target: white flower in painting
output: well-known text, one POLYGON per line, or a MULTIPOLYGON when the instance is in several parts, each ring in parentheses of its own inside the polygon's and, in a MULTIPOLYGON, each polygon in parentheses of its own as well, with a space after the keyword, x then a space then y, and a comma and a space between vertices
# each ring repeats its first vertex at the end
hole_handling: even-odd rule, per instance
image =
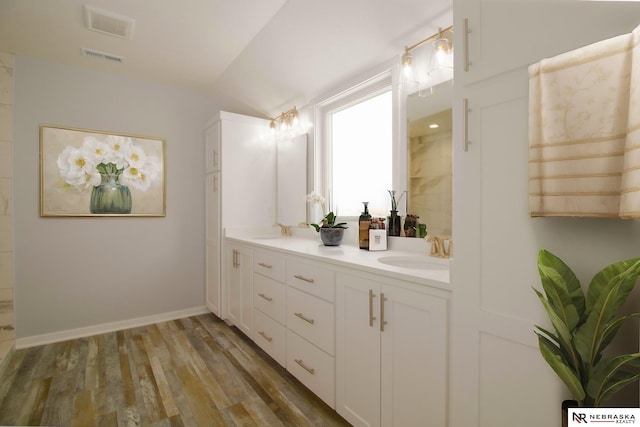
POLYGON ((116 165, 117 169, 122 169, 126 167, 127 163, 125 159, 126 154, 130 149, 132 145, 131 138, 113 135, 108 135, 105 141, 109 149, 103 163, 112 163, 116 165))
POLYGON ((152 156, 147 159, 145 166, 145 170, 147 175, 149 179, 154 181, 159 178, 161 174, 162 168, 161 160, 158 157, 152 156))
POLYGON ((156 157, 148 156, 140 146, 134 144, 133 140, 128 137, 113 135, 107 135, 103 140, 93 136, 85 137, 80 148, 68 146, 58 155, 57 163, 61 178, 68 184, 81 191, 101 184, 101 175, 112 175, 116 177, 116 181, 123 185, 130 185, 138 190, 145 191, 149 189, 153 181, 157 179, 162 170, 161 160, 156 157))
POLYGON ((159 163, 160 165, 159 158, 151 157, 142 162, 138 162, 138 166, 130 166, 123 171, 121 178, 121 182, 125 185, 129 185, 139 190, 144 191, 148 190, 154 180, 156 179, 160 172, 159 163))
POLYGON ((57 162, 60 174, 64 181, 80 190, 84 190, 100 183, 100 175, 96 169, 96 164, 93 156, 87 154, 86 150, 80 149, 74 147, 68 146, 63 151, 58 157, 57 162))
POLYGON ((125 154, 124 158, 130 167, 143 168, 147 159, 145 152, 138 146, 131 145, 125 154))
POLYGON ((93 157, 96 164, 104 162, 109 162, 106 159, 110 151, 110 147, 106 143, 101 141, 94 137, 88 137, 84 139, 83 144, 81 148, 85 152, 87 156, 93 157))

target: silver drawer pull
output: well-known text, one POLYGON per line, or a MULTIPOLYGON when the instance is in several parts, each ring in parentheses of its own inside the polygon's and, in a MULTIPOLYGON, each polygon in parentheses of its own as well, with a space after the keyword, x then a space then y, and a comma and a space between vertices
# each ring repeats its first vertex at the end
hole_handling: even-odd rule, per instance
POLYGON ((306 366, 305 365, 301 359, 294 359, 297 364, 299 365, 308 372, 313 375, 315 373, 315 369, 314 368, 310 368, 306 366))
POLYGON ((311 324, 314 324, 314 319, 310 319, 306 317, 301 313, 294 313, 294 315, 311 324))
POLYGON ((266 335, 265 332, 261 331, 257 332, 266 340, 269 342, 272 342, 272 338, 266 335))
POLYGON ((272 265, 266 264, 261 262, 259 263, 258 264, 258 265, 268 269, 271 269, 272 267, 272 265))
POLYGON ((310 278, 307 278, 301 275, 294 275, 294 277, 300 280, 310 283, 314 283, 314 279, 310 278))
POLYGON ((269 297, 262 293, 260 293, 257 295, 269 302, 271 302, 273 298, 271 297, 269 297))

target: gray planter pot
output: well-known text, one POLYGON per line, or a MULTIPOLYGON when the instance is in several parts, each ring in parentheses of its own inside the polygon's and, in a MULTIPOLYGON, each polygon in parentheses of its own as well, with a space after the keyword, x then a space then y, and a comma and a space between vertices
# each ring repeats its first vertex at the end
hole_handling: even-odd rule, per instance
POLYGON ((343 240, 344 234, 345 229, 341 228, 320 228, 320 236, 322 241, 325 246, 339 246, 343 240))

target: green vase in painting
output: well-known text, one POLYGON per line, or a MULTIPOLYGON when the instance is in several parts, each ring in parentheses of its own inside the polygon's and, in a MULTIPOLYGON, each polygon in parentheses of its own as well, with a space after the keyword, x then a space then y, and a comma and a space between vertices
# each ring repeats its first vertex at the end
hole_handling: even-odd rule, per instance
POLYGON ((130 191, 128 187, 118 183, 118 175, 114 174, 101 174, 101 183, 92 189, 90 204, 90 212, 93 214, 127 214, 131 213, 131 208, 132 204, 130 191))

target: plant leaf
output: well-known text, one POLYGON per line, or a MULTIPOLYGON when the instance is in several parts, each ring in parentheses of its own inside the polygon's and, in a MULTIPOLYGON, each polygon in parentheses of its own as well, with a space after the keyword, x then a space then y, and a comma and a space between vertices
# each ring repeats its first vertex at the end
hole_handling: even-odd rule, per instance
POLYGON ((325 217, 330 227, 331 226, 334 224, 336 217, 334 213, 333 212, 329 212, 325 217))
POLYGON ((599 400, 594 402, 594 406, 600 406, 604 402, 612 398, 618 391, 626 386, 635 382, 640 378, 640 374, 632 374, 625 371, 618 380, 610 383, 609 387, 604 390, 599 400))
POLYGON ((550 252, 543 249, 539 251, 538 260, 538 269, 544 291, 551 305, 554 309, 557 315, 561 317, 567 326, 569 331, 573 331, 576 327, 585 317, 585 297, 579 282, 572 270, 559 258, 550 252))
POLYGON ((624 321, 634 318, 640 317, 640 313, 631 313, 631 314, 620 317, 611 322, 607 323, 603 329, 601 334, 599 343, 597 344, 599 348, 595 351, 600 352, 610 344, 613 339, 616 335, 620 327, 624 321))
POLYGON ((547 335, 548 339, 549 338, 557 344, 559 345, 559 340, 557 336, 556 336, 551 332, 537 325, 534 325, 537 329, 547 335))
POLYGON ((604 358, 597 363, 594 367, 592 375, 589 379, 587 386, 587 393, 593 400, 593 405, 597 407, 603 402, 607 400, 614 394, 624 387, 637 379, 640 374, 622 371, 624 367, 637 365, 640 361, 640 353, 632 353, 618 356, 611 358, 604 358))
POLYGON ((561 346, 567 347, 571 347, 571 334, 568 328, 563 319, 558 316, 553 308, 547 299, 545 299, 543 294, 534 288, 534 292, 536 293, 543 305, 556 332, 558 340, 561 346))
POLYGON ((560 353, 559 348, 552 343, 552 342, 536 332, 539 338, 539 347, 542 355, 549 365, 568 388, 572 395, 576 400, 581 401, 585 398, 585 391, 577 374, 566 362, 560 353))
MULTIPOLYGON (((640 260, 640 258, 634 258, 613 263, 605 267, 593 277, 589 286, 586 297, 587 311, 590 311, 601 297, 603 293, 607 292, 615 282, 623 279, 627 273, 626 280, 628 281, 627 286, 630 286, 629 291, 631 291, 639 274, 633 274, 633 268, 640 260)), ((625 302, 623 300, 620 305, 625 302)))
POLYGON ((633 288, 640 274, 640 258, 617 262, 606 267, 593 278, 587 294, 587 301, 592 300, 597 294, 597 300, 587 305, 587 319, 576 331, 574 338, 575 346, 583 361, 588 366, 593 366, 599 357, 602 348, 601 344, 604 340, 603 333, 618 309, 623 305, 633 288))
MULTIPOLYGON (((554 346, 558 349, 560 355, 565 361, 569 365, 578 373, 581 369, 581 365, 577 366, 573 366, 572 357, 573 356, 569 353, 569 349, 563 347, 560 342, 559 338, 551 332, 539 326, 535 325, 538 330, 543 333, 542 337, 549 340, 550 344, 554 346)), ((541 334, 538 331, 534 331, 540 338, 541 334)))

